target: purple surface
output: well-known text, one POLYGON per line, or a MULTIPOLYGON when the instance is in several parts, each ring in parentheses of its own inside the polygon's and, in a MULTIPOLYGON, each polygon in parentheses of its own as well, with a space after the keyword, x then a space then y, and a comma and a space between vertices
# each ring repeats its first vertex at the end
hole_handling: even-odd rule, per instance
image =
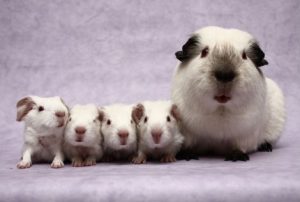
POLYGON ((33 201, 37 200, 110 201, 201 201, 300 201, 300 132, 299 128, 300 74, 300 27, 300 4, 299 0, 253 1, 182 1, 116 1, 8 1, 0 0, 0 91, 1 95, 0 116, 0 201, 33 201), (34 165, 31 169, 19 170, 15 167, 21 151, 23 125, 15 121, 16 112, 15 105, 18 99, 29 94, 44 96, 61 95, 69 105, 92 102, 100 105, 115 102, 136 102, 141 100, 169 98, 171 76, 177 62, 174 55, 175 51, 179 50, 191 32, 205 25, 216 25, 247 30, 258 38, 270 64, 263 68, 266 75, 277 81, 285 93, 288 117, 284 133, 275 150, 271 153, 254 153, 249 162, 224 162, 222 158, 204 158, 188 162, 182 161, 172 164, 149 164, 138 166, 132 165, 102 164, 89 168, 71 168, 68 164, 64 169, 54 170, 47 165, 34 165))

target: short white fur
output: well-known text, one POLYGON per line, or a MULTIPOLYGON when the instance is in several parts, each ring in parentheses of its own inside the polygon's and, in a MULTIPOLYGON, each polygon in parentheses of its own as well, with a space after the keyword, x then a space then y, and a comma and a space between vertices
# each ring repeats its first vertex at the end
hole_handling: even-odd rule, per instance
POLYGON ((100 128, 99 111, 96 105, 90 104, 86 105, 76 105, 71 109, 70 113, 70 117, 65 130, 65 141, 64 148, 66 155, 71 162, 74 167, 89 166, 95 165, 97 161, 101 160, 103 155, 102 140, 103 139, 100 133, 100 128), (75 131, 77 127, 82 127, 86 130, 81 141, 77 141, 77 135, 75 131))
MULTIPOLYGON (((195 151, 200 152, 212 149, 218 153, 225 153, 230 149, 238 149, 246 153, 252 152, 257 150, 258 146, 266 141, 273 144, 278 140, 282 131, 285 118, 284 100, 282 92, 274 81, 261 75, 251 60, 244 60, 240 58, 240 64, 237 70, 239 76, 234 82, 230 93, 232 98, 228 103, 221 104, 214 100, 218 85, 211 75, 212 67, 210 62, 214 56, 211 51, 206 58, 202 58, 198 55, 186 63, 179 63, 174 74, 172 84, 172 101, 178 106, 182 119, 182 131, 185 137, 184 147, 195 151)), ((212 50, 217 47, 221 50, 227 46, 231 46, 237 55, 242 55, 242 52, 249 47, 250 43, 256 40, 248 33, 235 29, 225 29, 218 27, 206 27, 195 32, 194 35, 199 36, 202 45, 208 47, 212 50)))

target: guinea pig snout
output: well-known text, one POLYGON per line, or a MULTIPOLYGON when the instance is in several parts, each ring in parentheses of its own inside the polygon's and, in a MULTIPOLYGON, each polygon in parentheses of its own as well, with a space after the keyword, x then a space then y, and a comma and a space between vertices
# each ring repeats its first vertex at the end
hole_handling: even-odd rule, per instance
POLYGON ((126 130, 120 130, 119 132, 118 130, 118 135, 120 139, 120 144, 122 145, 126 145, 128 136, 129 136, 129 132, 126 130))
POLYGON ((78 142, 82 142, 84 137, 85 131, 86 133, 86 128, 81 126, 79 126, 75 128, 76 136, 76 141, 78 142))
POLYGON ((151 132, 152 137, 155 144, 159 144, 161 139, 162 133, 163 133, 161 129, 155 128, 156 129, 152 129, 151 132))
POLYGON ((230 82, 236 77, 236 73, 232 70, 216 70, 215 72, 214 70, 214 74, 213 72, 215 79, 216 77, 217 81, 224 83, 226 83, 230 82))
POLYGON ((56 111, 55 114, 58 118, 62 118, 65 117, 65 112, 63 111, 56 111))

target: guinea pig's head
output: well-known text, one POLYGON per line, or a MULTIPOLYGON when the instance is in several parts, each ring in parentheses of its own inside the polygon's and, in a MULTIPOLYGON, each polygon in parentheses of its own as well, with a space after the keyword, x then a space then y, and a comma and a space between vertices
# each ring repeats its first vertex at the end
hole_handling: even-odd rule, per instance
POLYGON ((173 80, 173 96, 193 96, 206 105, 210 103, 215 106, 224 105, 235 105, 244 104, 251 101, 251 97, 255 96, 257 89, 264 85, 264 78, 260 67, 269 64, 265 59, 265 55, 256 41, 249 33, 235 29, 226 29, 218 27, 206 27, 195 32, 182 47, 182 50, 175 53, 176 57, 180 62, 173 80), (186 91, 186 95, 182 95, 182 90, 186 91))
POLYGON ((23 98, 17 102, 17 121, 24 121, 26 125, 30 126, 36 130, 43 132, 46 132, 50 130, 61 130, 65 127, 67 120, 69 112, 68 107, 60 97, 47 97, 30 96, 23 98))
POLYGON ((65 141, 75 146, 90 146, 95 144, 99 144, 101 140, 100 129, 100 113, 98 109, 95 105, 90 104, 88 105, 76 105, 71 109, 70 114, 67 125, 65 131, 65 141))
POLYGON ((134 122, 131 117, 131 115, 133 108, 132 106, 120 104, 117 104, 105 107, 100 109, 102 114, 101 118, 102 122, 101 129, 104 139, 104 143, 105 147, 116 150, 126 150, 135 149, 137 144, 136 131, 136 126, 134 122))
POLYGON ((177 106, 168 101, 156 101, 152 102, 145 102, 141 104, 136 105, 133 111, 132 116, 134 120, 137 124, 139 129, 140 139, 141 143, 144 144, 153 149, 156 148, 162 148, 166 146, 171 143, 174 139, 175 134, 179 132, 178 126, 178 122, 180 118, 178 111, 177 106))

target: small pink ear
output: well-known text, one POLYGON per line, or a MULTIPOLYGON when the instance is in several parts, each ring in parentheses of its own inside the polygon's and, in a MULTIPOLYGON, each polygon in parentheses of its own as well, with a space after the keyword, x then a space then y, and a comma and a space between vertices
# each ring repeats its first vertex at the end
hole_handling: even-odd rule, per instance
POLYGON ((18 101, 16 106, 17 108, 17 119, 15 120, 20 121, 21 121, 26 114, 31 110, 33 109, 33 107, 35 104, 31 97, 25 97, 18 101))
POLYGON ((135 122, 137 125, 141 119, 144 115, 144 106, 141 104, 137 104, 133 109, 132 114, 132 118, 135 122))
POLYGON ((176 106, 178 105, 173 104, 171 108, 171 115, 178 121, 182 120, 181 119, 178 107, 176 106))

